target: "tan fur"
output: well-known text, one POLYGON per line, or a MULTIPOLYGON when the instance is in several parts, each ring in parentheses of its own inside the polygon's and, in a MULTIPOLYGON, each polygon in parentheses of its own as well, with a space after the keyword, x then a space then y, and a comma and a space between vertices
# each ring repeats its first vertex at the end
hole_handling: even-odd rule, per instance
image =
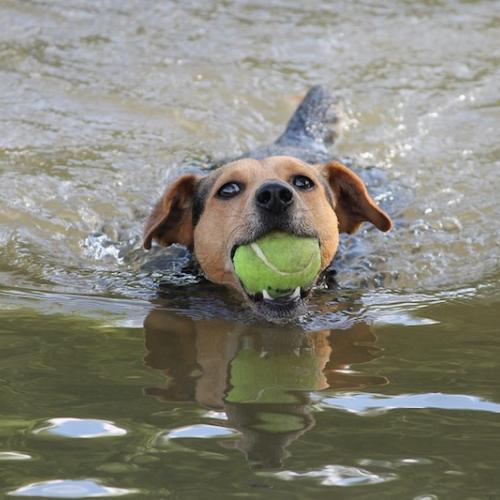
POLYGON ((202 215, 194 228, 191 216, 191 200, 194 195, 198 178, 193 175, 183 176, 167 189, 162 199, 156 206, 146 225, 144 247, 149 249, 154 238, 163 246, 177 242, 193 248, 196 257, 207 278, 212 281, 242 291, 231 261, 231 250, 237 242, 245 239, 252 223, 257 217, 254 200, 257 189, 266 181, 277 180, 289 184, 295 175, 305 175, 314 182, 315 188, 310 191, 303 191, 292 187, 296 195, 293 216, 300 225, 309 229, 318 235, 321 248, 321 271, 328 266, 336 253, 339 241, 339 232, 353 233, 363 221, 369 221, 382 231, 391 229, 391 220, 373 201, 360 178, 340 163, 334 162, 319 166, 313 166, 291 157, 279 156, 262 160, 244 159, 230 163, 209 174, 214 180, 206 199, 202 215), (237 182, 245 187, 237 197, 222 200, 216 194, 221 186, 229 182, 237 182), (328 185, 334 194, 333 207, 330 202, 328 185))
POLYGON ((247 221, 255 216, 254 198, 256 190, 267 180, 281 180, 288 183, 294 175, 305 175, 314 180, 318 188, 310 192, 297 191, 298 197, 296 212, 303 222, 316 231, 320 237, 323 269, 330 263, 338 244, 337 218, 327 199, 325 191, 319 180, 317 169, 292 158, 274 157, 262 161, 244 159, 225 166, 207 199, 204 212, 195 230, 195 255, 203 270, 211 281, 239 288, 239 282, 234 273, 230 255, 231 247, 245 235, 247 221), (241 195, 229 200, 220 200, 213 196, 221 186, 230 181, 236 181, 245 185, 245 190, 241 195), (215 233, 218 237, 214 238, 215 233))

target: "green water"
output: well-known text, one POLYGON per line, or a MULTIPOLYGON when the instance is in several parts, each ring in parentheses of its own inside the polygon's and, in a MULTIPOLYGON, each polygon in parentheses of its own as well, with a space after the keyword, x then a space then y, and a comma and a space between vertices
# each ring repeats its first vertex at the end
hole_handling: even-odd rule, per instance
POLYGON ((0 497, 85 498, 99 496, 162 499, 234 498, 491 499, 500 497, 500 323, 499 86, 500 9, 496 1, 388 2, 255 2, 115 2, 7 0, 0 3, 0 484, 0 497), (336 290, 316 290, 308 316, 284 328, 256 322, 234 296, 182 272, 185 256, 180 248, 142 252, 140 238, 145 217, 171 172, 180 165, 239 153, 279 135, 300 94, 314 83, 323 83, 341 97, 345 132, 334 153, 355 158, 362 165, 378 164, 387 179, 375 192, 396 223, 388 236, 367 229, 344 240, 336 290))

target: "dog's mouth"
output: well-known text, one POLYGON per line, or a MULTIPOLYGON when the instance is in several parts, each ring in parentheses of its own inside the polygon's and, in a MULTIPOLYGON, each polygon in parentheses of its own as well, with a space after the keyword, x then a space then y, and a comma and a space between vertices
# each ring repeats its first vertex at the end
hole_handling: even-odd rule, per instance
MULTIPOLYGON (((272 297, 267 290, 263 290, 255 294, 251 294, 246 291, 244 292, 250 300, 255 303, 266 302, 268 305, 283 306, 291 305, 307 298, 311 294, 312 287, 307 289, 299 287, 297 287, 292 291, 276 297, 272 297)), ((240 286, 244 289, 243 285, 240 286)))
POLYGON ((248 293, 241 283, 241 287, 251 307, 255 313, 269 321, 278 322, 286 322, 306 313, 306 308, 307 300, 313 288, 305 289, 298 287, 290 293, 276 297, 272 297, 266 290, 253 294, 248 293))
MULTIPOLYGON (((271 321, 280 321, 292 319, 306 312, 306 304, 308 299, 312 292, 313 286, 304 287, 298 286, 292 289, 280 290, 278 294, 270 293, 270 290, 264 289, 253 294, 247 290, 235 271, 235 275, 239 282, 240 288, 252 308, 259 315, 271 321)), ((245 242, 233 246, 231 250, 230 257, 234 267, 234 256, 239 246, 249 243, 245 242)))

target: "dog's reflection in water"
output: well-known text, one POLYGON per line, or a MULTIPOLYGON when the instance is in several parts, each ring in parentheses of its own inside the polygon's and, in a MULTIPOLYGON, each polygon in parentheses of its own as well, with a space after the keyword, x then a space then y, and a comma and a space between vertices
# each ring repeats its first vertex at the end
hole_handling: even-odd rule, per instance
MULTIPOLYGON (((331 389, 352 389, 388 383, 384 377, 349 373, 345 368, 354 363, 365 363, 380 355, 381 349, 374 344, 376 338, 366 323, 357 323, 345 330, 324 330, 306 333, 297 327, 279 327, 272 325, 243 325, 222 320, 194 320, 177 316, 165 310, 155 309, 145 319, 146 365, 163 372, 166 379, 165 387, 146 388, 146 394, 170 401, 193 401, 206 408, 225 411, 228 419, 227 425, 238 430, 242 435, 232 444, 244 453, 255 467, 280 467, 288 454, 287 446, 312 427, 315 422, 311 408, 310 392, 331 389)), ((225 446, 230 446, 231 441, 225 440, 225 446)))

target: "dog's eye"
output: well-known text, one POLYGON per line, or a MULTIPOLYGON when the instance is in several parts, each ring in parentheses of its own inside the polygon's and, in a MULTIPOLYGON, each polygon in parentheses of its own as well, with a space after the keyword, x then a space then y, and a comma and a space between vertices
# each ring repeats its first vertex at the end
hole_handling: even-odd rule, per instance
POLYGON ((242 188, 242 187, 239 183, 233 182, 229 182, 221 186, 217 192, 218 197, 226 199, 231 198, 237 195, 241 192, 242 188))
POLYGON ((306 191, 311 190, 314 186, 314 182, 309 178, 305 176, 301 175, 296 175, 298 176, 293 177, 292 182, 293 185, 298 188, 306 191))

